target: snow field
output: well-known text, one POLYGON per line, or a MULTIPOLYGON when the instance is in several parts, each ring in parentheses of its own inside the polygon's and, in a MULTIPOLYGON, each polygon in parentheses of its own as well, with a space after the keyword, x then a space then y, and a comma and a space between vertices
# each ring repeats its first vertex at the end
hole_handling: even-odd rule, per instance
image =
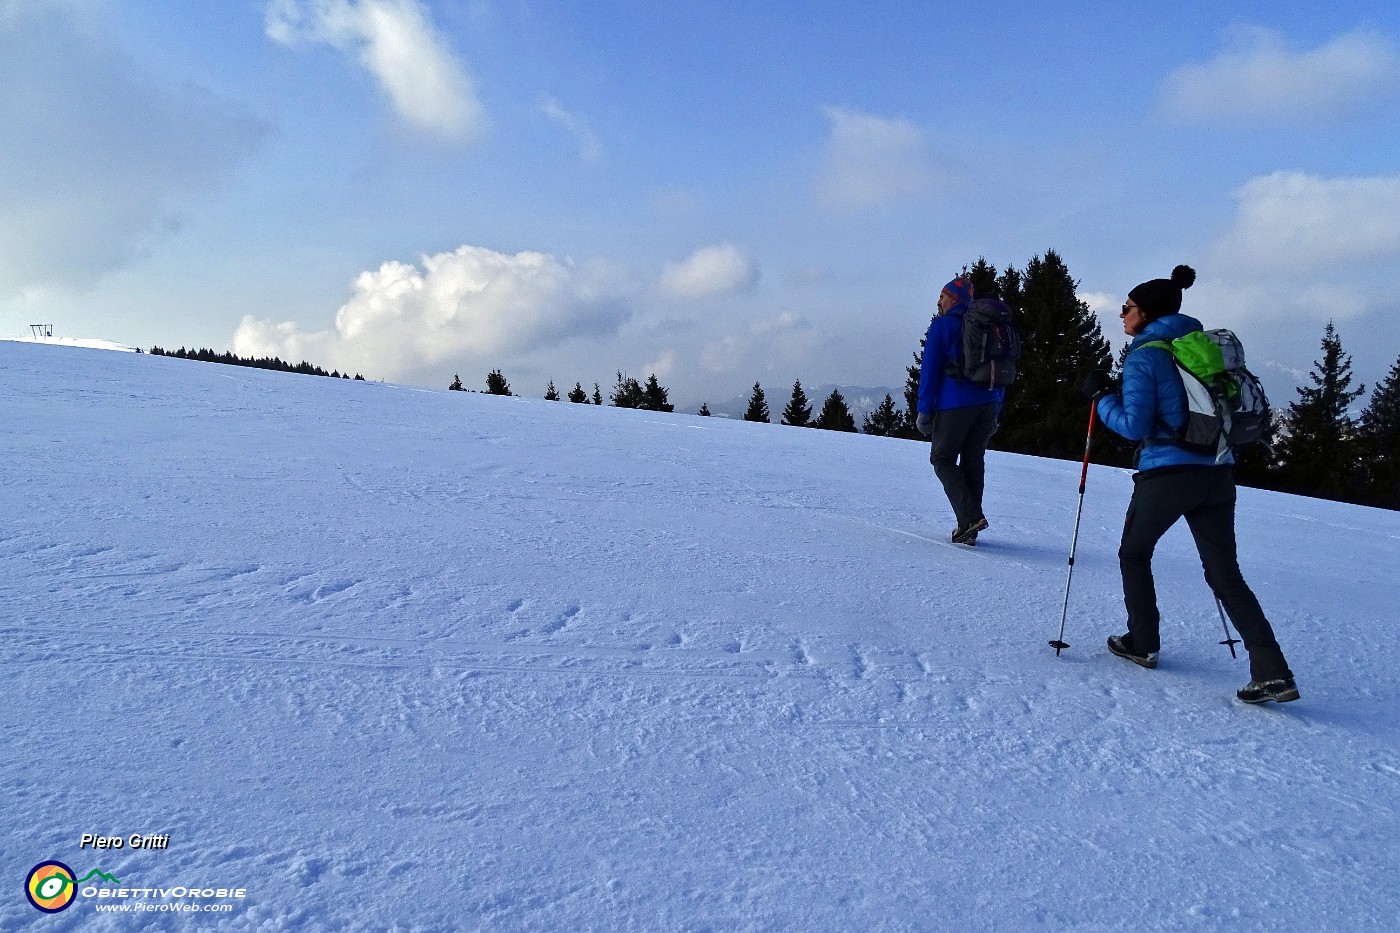
POLYGON ((1251 709, 1233 699, 1248 665, 1231 659, 1186 528, 1165 537, 1155 562, 1164 617, 1162 667, 1148 672, 1108 655, 1102 640, 1123 627, 1115 548, 1132 481, 1123 470, 1090 469, 1063 656, 1045 645, 1058 631, 1079 464, 992 453, 989 463, 988 530, 975 550, 946 544, 952 521, 921 444, 712 419, 332 380, 93 350, 0 343, 6 468, 0 472, 0 668, 6 681, 1 866, 15 896, 0 899, 0 929, 647 930, 1388 929, 1400 907, 1400 748, 1394 670, 1400 517, 1392 513, 1242 489, 1238 515, 1242 564, 1298 674, 1302 702, 1251 709), (247 898, 218 915, 97 913, 92 897, 47 918, 17 893, 32 865, 55 857, 83 873, 100 866, 128 888, 200 883, 246 887, 247 898), (79 851, 85 834, 170 833, 167 851, 79 851))

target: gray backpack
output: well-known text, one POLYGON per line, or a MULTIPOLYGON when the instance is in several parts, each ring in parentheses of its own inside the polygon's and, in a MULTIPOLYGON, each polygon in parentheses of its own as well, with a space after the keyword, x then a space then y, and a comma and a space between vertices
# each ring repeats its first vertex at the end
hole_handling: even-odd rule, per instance
POLYGON ((946 369, 948 375, 965 379, 986 388, 1011 385, 1015 380, 1020 352, 1020 337, 1013 321, 1013 311, 1008 305, 996 298, 980 298, 971 302, 964 315, 961 351, 958 359, 950 361, 946 369))
POLYGON ((1212 454, 1221 462, 1227 452, 1254 443, 1270 446, 1273 429, 1272 411, 1260 380, 1245 365, 1243 346, 1233 331, 1224 329, 1189 333, 1172 341, 1151 341, 1138 348, 1155 347, 1171 352, 1188 397, 1188 422, 1170 443, 1194 452, 1212 454))

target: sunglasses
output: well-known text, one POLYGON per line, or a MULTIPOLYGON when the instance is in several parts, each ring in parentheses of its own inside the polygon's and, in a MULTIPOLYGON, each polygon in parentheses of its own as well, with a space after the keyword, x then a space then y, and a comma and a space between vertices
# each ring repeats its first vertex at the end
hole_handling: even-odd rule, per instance
POLYGON ((1140 307, 1134 304, 1124 304, 1120 313, 1120 317, 1125 316, 1132 311, 1140 310, 1140 307))

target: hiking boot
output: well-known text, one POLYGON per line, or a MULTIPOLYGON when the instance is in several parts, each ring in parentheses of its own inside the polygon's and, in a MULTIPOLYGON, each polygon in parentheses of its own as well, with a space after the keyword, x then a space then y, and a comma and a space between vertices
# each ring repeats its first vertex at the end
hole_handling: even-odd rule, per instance
POLYGON ((1139 653, 1133 648, 1130 633, 1119 636, 1108 636, 1107 645, 1111 653, 1118 656, 1129 660, 1143 667, 1151 669, 1156 668, 1158 661, 1158 652, 1139 653))
POLYGON ((1243 689, 1237 691, 1237 697, 1245 703, 1258 704, 1270 701, 1287 702, 1299 699, 1300 693, 1292 676, 1262 681, 1251 680, 1243 689))
POLYGON ((972 521, 967 525, 959 528, 953 532, 951 540, 955 544, 967 544, 975 541, 978 532, 987 528, 989 523, 984 517, 972 521))

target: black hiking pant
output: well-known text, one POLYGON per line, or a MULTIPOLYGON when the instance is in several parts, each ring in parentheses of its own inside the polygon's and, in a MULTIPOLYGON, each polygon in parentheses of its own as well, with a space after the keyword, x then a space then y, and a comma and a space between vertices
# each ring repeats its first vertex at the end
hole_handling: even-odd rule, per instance
POLYGON ((982 505, 985 473, 985 454, 987 446, 998 425, 999 403, 994 403, 936 411, 932 435, 930 461, 954 511, 959 529, 984 517, 982 505))
POLYGON ((1236 492, 1231 466, 1157 470, 1135 476, 1134 490, 1125 521, 1119 556, 1132 648, 1141 654, 1160 650, 1160 619, 1151 562, 1157 542, 1178 519, 1185 517, 1201 559, 1207 583, 1223 605, 1248 650, 1252 679, 1260 681, 1292 676, 1270 624, 1239 569, 1235 533, 1236 492))

